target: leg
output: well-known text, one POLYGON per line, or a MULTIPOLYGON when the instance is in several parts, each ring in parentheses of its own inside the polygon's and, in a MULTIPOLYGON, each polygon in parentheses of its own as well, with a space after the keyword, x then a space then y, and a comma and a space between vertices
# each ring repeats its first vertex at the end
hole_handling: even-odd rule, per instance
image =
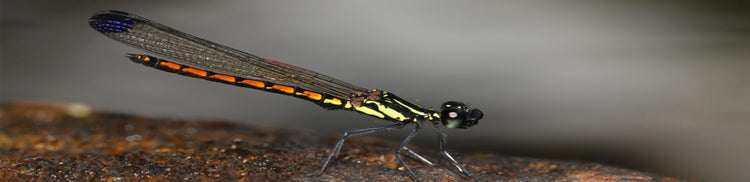
POLYGON ((332 150, 324 163, 321 168, 318 175, 324 174, 323 173, 332 160, 333 156, 337 155, 343 145, 344 141, 349 138, 357 136, 365 135, 380 132, 387 131, 391 130, 395 128, 403 127, 404 125, 402 122, 397 124, 366 128, 360 128, 348 130, 339 140, 332 150))
POLYGON ((404 148, 404 149, 412 158, 417 159, 431 166, 435 164, 425 158, 419 155, 419 154, 412 150, 407 147, 404 148))
POLYGON ((418 181, 418 179, 414 172, 413 172, 403 160, 400 155, 400 151, 406 149, 406 146, 410 141, 418 132, 420 128, 420 124, 417 124, 416 126, 410 133, 402 142, 399 147, 394 153, 394 154, 397 159, 410 174, 412 178, 416 181, 418 181))
POLYGON ((447 142, 446 140, 447 136, 442 128, 436 124, 434 126, 436 127, 438 135, 439 135, 440 149, 440 153, 445 157, 456 167, 459 172, 467 176, 471 177, 465 169, 447 152, 447 142))

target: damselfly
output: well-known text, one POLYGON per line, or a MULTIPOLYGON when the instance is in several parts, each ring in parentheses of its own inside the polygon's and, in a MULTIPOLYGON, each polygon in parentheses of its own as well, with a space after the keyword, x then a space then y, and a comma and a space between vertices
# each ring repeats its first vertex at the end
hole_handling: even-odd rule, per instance
POLYGON ((134 62, 166 71, 203 79, 244 87, 288 95, 310 101, 326 109, 336 109, 351 110, 381 119, 392 121, 392 125, 364 128, 352 129, 345 132, 328 155, 318 174, 322 174, 341 148, 345 140, 352 137, 387 131, 413 124, 415 126, 394 153, 397 159, 409 173, 413 179, 417 179, 415 174, 404 161, 401 156, 402 152, 429 165, 434 164, 406 146, 418 132, 423 124, 428 121, 437 128, 441 154, 455 166, 459 172, 468 176, 467 172, 446 150, 446 135, 440 124, 448 128, 468 128, 477 124, 484 114, 479 110, 469 108, 461 102, 449 101, 441 105, 441 112, 424 108, 403 99, 389 92, 377 89, 365 89, 325 75, 285 63, 263 58, 203 39, 185 33, 139 16, 119 11, 104 11, 94 14, 89 21, 90 26, 101 33, 122 43, 171 59, 171 61, 144 54, 130 54, 126 55, 134 62))

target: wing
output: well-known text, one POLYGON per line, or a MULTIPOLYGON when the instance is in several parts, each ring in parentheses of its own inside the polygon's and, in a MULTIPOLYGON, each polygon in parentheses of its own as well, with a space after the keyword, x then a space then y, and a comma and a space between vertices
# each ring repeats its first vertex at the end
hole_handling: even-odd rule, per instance
POLYGON ((163 56, 179 63, 198 68, 209 70, 218 73, 250 78, 282 84, 291 85, 341 98, 346 98, 351 94, 357 91, 367 91, 365 89, 325 75, 285 63, 263 58, 197 37, 188 34, 136 15, 118 11, 103 11, 93 15, 89 22, 94 29, 111 38, 131 46, 163 56))

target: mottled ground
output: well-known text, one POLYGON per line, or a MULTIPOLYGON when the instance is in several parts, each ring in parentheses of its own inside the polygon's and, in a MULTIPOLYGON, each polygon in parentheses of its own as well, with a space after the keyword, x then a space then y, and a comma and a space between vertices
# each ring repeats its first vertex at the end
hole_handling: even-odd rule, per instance
MULTIPOLYGON (((348 140, 334 164, 321 176, 315 175, 327 153, 336 140, 336 136, 322 136, 308 132, 290 129, 238 125, 223 121, 190 121, 163 119, 95 111, 83 105, 62 103, 26 103, 4 103, 0 109, 0 181, 47 181, 54 180, 77 181, 255 181, 411 181, 410 177, 399 164, 392 153, 398 144, 367 137, 361 137, 348 140)), ((416 160, 407 160, 423 181, 659 181, 682 181, 677 179, 593 163, 549 160, 506 156, 492 153, 478 153, 458 155, 458 160, 462 162, 475 179, 460 176, 449 163, 438 156, 428 155, 438 165, 428 166, 416 160)), ((437 152, 410 146, 423 154, 434 154, 437 152)))

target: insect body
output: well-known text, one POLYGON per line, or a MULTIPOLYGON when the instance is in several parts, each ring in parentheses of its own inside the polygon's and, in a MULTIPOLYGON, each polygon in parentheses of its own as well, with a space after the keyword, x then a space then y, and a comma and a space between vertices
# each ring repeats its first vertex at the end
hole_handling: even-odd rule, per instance
POLYGON ((281 62, 263 58, 206 40, 182 32, 139 16, 119 11, 105 11, 94 14, 88 22, 92 28, 109 37, 125 44, 169 58, 171 61, 143 54, 127 54, 128 58, 135 62, 161 70, 233 85, 288 95, 310 101, 324 108, 350 110, 393 122, 391 125, 347 130, 334 147, 323 164, 318 174, 322 174, 348 138, 391 130, 413 124, 414 128, 395 152, 396 159, 407 169, 412 178, 417 179, 415 174, 401 158, 402 151, 430 165, 434 164, 406 146, 419 130, 421 125, 428 121, 437 128, 440 142, 440 152, 463 174, 468 175, 467 171, 446 151, 445 133, 440 124, 448 128, 468 128, 476 124, 484 116, 480 110, 469 108, 462 103, 453 101, 445 102, 441 107, 441 111, 427 109, 407 101, 389 92, 376 89, 365 89, 325 75, 281 62))

